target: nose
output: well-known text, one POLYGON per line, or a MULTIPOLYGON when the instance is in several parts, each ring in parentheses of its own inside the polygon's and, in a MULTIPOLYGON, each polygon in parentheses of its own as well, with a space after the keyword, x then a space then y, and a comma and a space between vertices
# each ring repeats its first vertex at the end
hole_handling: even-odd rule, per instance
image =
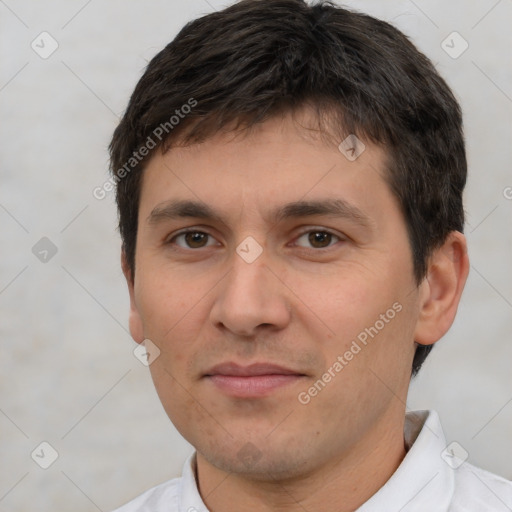
POLYGON ((288 298, 291 293, 281 280, 277 278, 278 272, 269 266, 264 251, 255 262, 248 263, 235 252, 233 256, 233 263, 231 269, 220 283, 215 300, 210 313, 210 321, 218 328, 224 328, 239 336, 249 337, 254 336, 263 329, 274 330, 284 329, 290 320, 290 304, 288 298))

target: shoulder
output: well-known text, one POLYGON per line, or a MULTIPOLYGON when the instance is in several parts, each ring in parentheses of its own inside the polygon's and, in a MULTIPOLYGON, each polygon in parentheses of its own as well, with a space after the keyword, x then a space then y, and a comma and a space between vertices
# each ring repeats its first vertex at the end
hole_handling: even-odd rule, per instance
POLYGON ((178 501, 181 478, 174 478, 158 485, 146 491, 129 502, 111 512, 178 512, 178 501))
POLYGON ((454 470, 455 477, 454 486, 453 504, 449 512, 466 512, 470 511, 481 512, 510 512, 512 509, 512 482, 502 477, 477 467, 466 462, 454 470))

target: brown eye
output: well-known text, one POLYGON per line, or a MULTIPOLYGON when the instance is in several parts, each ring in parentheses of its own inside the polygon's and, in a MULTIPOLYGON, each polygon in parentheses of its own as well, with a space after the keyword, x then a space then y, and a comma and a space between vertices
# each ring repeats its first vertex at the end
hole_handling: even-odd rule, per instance
POLYGON ((335 243, 337 240, 341 240, 341 238, 334 234, 324 230, 311 230, 304 233, 297 239, 298 241, 307 237, 306 245, 299 243, 297 244, 303 247, 317 249, 322 249, 327 248, 332 245, 333 239, 335 243))
POLYGON ((320 246, 322 248, 328 246, 329 246, 330 241, 332 240, 332 236, 330 233, 322 232, 311 232, 310 234, 309 232, 308 240, 312 245, 316 247, 320 246))
POLYGON ((191 232, 186 234, 185 233, 184 238, 187 244, 192 248, 203 247, 208 236, 207 234, 199 232, 191 232))
POLYGON ((189 249, 197 249, 209 246, 208 245, 208 238, 212 236, 210 234, 199 231, 191 231, 182 232, 174 236, 168 243, 175 244, 182 248, 189 249), (175 242, 179 239, 184 240, 184 244, 175 242))

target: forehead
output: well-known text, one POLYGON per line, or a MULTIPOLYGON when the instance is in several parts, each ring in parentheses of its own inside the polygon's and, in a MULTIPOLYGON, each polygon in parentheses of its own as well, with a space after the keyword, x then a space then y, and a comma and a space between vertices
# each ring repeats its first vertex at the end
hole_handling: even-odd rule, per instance
POLYGON ((329 199, 331 208, 326 208, 325 214, 333 213, 335 202, 354 218, 371 222, 371 216, 379 216, 378 205, 384 208, 397 207, 385 179, 387 156, 383 149, 373 144, 359 140, 356 150, 361 152, 355 160, 345 144, 339 149, 337 144, 326 140, 315 131, 298 124, 290 115, 265 121, 244 133, 227 131, 219 132, 202 143, 173 147, 164 154, 156 153, 146 166, 142 182, 140 216, 144 221, 172 215, 178 212, 177 202, 181 202, 181 211, 187 210, 182 201, 194 202, 196 207, 203 204, 203 216, 225 221, 229 217, 244 212, 259 211, 270 222, 289 216, 291 210, 307 214, 307 208, 313 206, 310 214, 320 213, 319 202, 329 199))

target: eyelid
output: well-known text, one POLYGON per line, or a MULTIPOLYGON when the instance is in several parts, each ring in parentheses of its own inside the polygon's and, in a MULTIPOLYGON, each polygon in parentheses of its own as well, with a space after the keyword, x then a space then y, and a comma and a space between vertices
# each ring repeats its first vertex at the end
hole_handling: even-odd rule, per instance
POLYGON ((327 228, 320 226, 308 226, 302 230, 297 236, 301 236, 306 233, 313 232, 325 232, 335 236, 341 239, 345 239, 348 238, 344 235, 328 228, 327 228))

